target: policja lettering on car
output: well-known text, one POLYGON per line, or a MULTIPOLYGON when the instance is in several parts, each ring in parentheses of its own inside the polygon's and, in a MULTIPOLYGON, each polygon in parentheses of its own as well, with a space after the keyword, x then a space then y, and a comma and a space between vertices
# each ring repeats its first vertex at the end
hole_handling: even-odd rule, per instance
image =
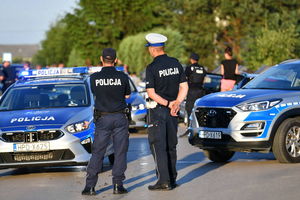
POLYGON ((47 116, 43 117, 39 116, 36 116, 32 117, 24 117, 16 118, 12 118, 10 123, 18 122, 22 122, 26 121, 24 122, 37 121, 55 121, 55 118, 52 116, 47 116))

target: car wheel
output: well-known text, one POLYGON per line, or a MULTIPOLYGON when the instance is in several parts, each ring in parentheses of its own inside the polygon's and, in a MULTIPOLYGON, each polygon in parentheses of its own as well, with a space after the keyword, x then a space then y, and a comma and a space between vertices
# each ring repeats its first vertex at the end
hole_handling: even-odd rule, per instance
POLYGON ((209 159, 214 162, 226 162, 232 158, 235 152, 234 151, 220 150, 204 150, 204 152, 205 156, 209 159))
POLYGON ((138 130, 135 128, 129 128, 129 133, 138 133, 138 130))
POLYGON ((299 163, 300 161, 300 118, 289 118, 282 122, 277 130, 275 134, 275 136, 272 149, 275 156, 278 161, 282 163, 299 163))
POLYGON ((109 162, 112 166, 114 163, 114 158, 115 160, 114 154, 111 154, 108 156, 109 162))

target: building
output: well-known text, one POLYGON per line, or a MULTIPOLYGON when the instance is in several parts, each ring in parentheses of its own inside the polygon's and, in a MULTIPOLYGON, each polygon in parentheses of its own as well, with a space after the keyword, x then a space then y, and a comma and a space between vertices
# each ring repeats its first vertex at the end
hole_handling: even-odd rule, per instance
POLYGON ((41 47, 37 44, 33 44, 35 45, 0 45, 0 55, 4 55, 2 54, 6 52, 12 53, 13 60, 15 58, 21 58, 24 60, 31 60, 31 59, 37 52, 40 48, 41 47))

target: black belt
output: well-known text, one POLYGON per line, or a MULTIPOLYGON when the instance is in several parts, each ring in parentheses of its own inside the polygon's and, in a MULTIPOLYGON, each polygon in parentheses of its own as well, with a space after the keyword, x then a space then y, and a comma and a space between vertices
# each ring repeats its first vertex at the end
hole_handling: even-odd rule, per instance
POLYGON ((125 113, 125 110, 123 110, 112 112, 105 112, 97 110, 95 110, 95 114, 102 115, 112 114, 121 113, 125 113))
POLYGON ((118 111, 108 112, 100 111, 96 109, 94 111, 97 115, 98 113, 103 115, 108 114, 112 114, 121 113, 125 114, 130 113, 130 109, 127 107, 123 109, 118 111))

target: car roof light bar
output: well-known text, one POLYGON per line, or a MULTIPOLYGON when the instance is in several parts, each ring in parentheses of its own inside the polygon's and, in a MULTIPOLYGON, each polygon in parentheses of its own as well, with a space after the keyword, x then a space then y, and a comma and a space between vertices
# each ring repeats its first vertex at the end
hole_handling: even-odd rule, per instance
MULTIPOLYGON (((32 78, 45 77, 64 76, 84 75, 86 75, 101 71, 102 67, 100 66, 86 67, 82 66, 82 67, 72 67, 64 68, 53 68, 43 69, 33 70, 21 71, 19 75, 19 78, 32 78)), ((122 66, 116 66, 116 69, 119 71, 124 71, 124 67, 122 66)))

